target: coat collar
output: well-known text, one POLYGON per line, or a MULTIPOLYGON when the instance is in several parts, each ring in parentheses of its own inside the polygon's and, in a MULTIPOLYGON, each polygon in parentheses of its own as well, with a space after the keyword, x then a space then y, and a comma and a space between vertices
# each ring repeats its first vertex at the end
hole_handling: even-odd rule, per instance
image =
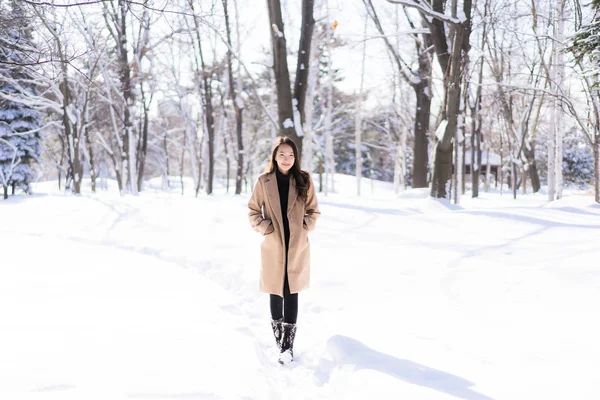
MULTIPOLYGON (((275 172, 271 172, 267 176, 266 182, 267 192, 271 205, 271 207, 277 215, 282 217, 282 213, 276 176, 275 172)), ((295 180, 293 176, 290 176, 290 184, 288 196, 288 208, 286 211, 287 215, 292 210, 296 202, 297 198, 297 193, 295 180)))

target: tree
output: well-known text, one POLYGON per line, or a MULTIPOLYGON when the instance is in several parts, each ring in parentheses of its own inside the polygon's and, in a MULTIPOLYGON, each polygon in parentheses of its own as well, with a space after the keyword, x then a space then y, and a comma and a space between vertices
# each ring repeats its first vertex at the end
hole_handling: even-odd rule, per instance
POLYGON ((277 95, 277 104, 279 123, 279 134, 292 137, 298 146, 299 155, 302 156, 302 141, 303 135, 302 128, 306 118, 305 113, 307 86, 310 58, 312 34, 315 22, 313 16, 314 0, 302 0, 302 22, 293 95, 291 88, 289 71, 287 61, 287 47, 282 16, 280 0, 267 0, 268 5, 269 23, 272 46, 273 62, 277 95))
MULTIPOLYGON (((128 29, 132 29, 128 19, 130 12, 127 0, 116 0, 116 4, 112 1, 103 4, 106 27, 112 38, 116 49, 118 74, 120 85, 121 108, 122 126, 119 134, 120 154, 122 169, 123 189, 127 188, 133 195, 139 191, 138 184, 138 155, 135 139, 143 139, 135 124, 136 86, 137 82, 134 73, 134 65, 139 73, 141 66, 141 53, 145 47, 142 43, 133 44, 134 53, 130 55, 128 29)), ((148 29, 148 12, 145 8, 140 21, 141 29, 148 29)), ((140 42, 146 40, 147 36, 141 33, 140 42)))
POLYGON ((592 21, 588 24, 582 27, 575 36, 570 49, 576 56, 579 63, 587 62, 588 67, 584 68, 585 73, 590 77, 585 80, 588 84, 588 94, 591 99, 591 106, 590 115, 587 120, 591 122, 593 135, 594 173, 595 201, 600 203, 600 52, 597 50, 600 49, 600 1, 594 0, 592 6, 594 9, 594 15, 592 21))
POLYGON ((461 15, 459 19, 458 0, 452 0, 450 6, 450 15, 445 14, 447 0, 386 0, 391 3, 403 5, 417 9, 423 16, 431 35, 431 39, 436 53, 438 62, 444 75, 444 103, 441 114, 441 122, 436 131, 434 155, 434 164, 432 177, 431 196, 437 198, 446 198, 449 194, 448 185, 453 169, 453 142, 457 141, 457 133, 459 114, 465 111, 460 109, 461 101, 461 85, 465 66, 464 62, 470 49, 469 39, 471 31, 472 0, 463 0, 461 15))
MULTIPOLYGON (((414 136, 414 150, 412 184, 413 188, 428 187, 427 177, 429 160, 428 152, 430 119, 431 115, 431 98, 432 56, 430 50, 433 44, 430 34, 425 32, 420 34, 406 12, 407 20, 412 30, 411 37, 413 38, 418 62, 418 70, 414 72, 403 58, 399 48, 392 44, 383 28, 377 12, 371 0, 363 0, 368 13, 373 21, 396 65, 399 75, 410 85, 414 92, 416 100, 413 132, 414 136)), ((425 16, 421 14, 421 24, 426 26, 425 16)))
MULTIPOLYGON (((33 48, 31 30, 31 18, 27 15, 26 11, 17 1, 13 0, 10 4, 10 10, 6 13, 9 17, 6 22, 4 35, 0 40, 0 91, 3 95, 0 102, 0 178, 4 191, 4 197, 7 197, 8 185, 12 186, 13 195, 17 186, 25 192, 30 192, 30 183, 34 177, 31 164, 41 162, 41 139, 40 130, 43 125, 40 113, 34 108, 19 101, 23 96, 22 91, 35 95, 36 89, 32 83, 31 74, 26 68, 27 58, 33 48)), ((4 15, 6 11, 0 2, 0 13, 4 15)))
MULTIPOLYGON (((228 48, 227 57, 229 94, 232 101, 235 113, 236 121, 237 147, 237 162, 236 185, 236 189, 235 194, 241 194, 242 187, 244 160, 244 148, 242 128, 244 103, 240 93, 237 92, 233 73, 232 58, 232 50, 233 45, 231 37, 231 29, 229 20, 228 5, 228 0, 222 0, 224 12, 227 38, 228 48)), ((238 76, 238 82, 240 79, 238 76)))
POLYGON ((207 68, 202 45, 201 32, 201 22, 200 17, 196 15, 193 0, 189 0, 189 5, 194 15, 193 19, 194 25, 194 32, 195 47, 197 51, 196 66, 196 73, 201 83, 201 96, 205 128, 208 138, 208 173, 206 193, 211 195, 213 191, 214 170, 215 160, 215 128, 214 111, 212 83, 213 79, 213 68, 207 68))

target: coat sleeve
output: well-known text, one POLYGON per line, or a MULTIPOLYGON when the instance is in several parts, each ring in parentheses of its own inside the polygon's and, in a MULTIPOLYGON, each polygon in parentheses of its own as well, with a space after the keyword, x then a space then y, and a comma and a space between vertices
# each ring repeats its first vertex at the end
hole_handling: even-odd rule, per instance
POLYGON ((318 203, 312 179, 309 174, 309 180, 310 184, 308 189, 306 203, 304 221, 306 227, 309 232, 314 230, 317 219, 319 218, 321 213, 318 208, 318 203))
POLYGON ((273 227, 270 219, 265 219, 263 214, 264 198, 264 190, 262 181, 258 179, 248 203, 249 212, 248 216, 250 224, 254 230, 264 235, 273 232, 273 227))

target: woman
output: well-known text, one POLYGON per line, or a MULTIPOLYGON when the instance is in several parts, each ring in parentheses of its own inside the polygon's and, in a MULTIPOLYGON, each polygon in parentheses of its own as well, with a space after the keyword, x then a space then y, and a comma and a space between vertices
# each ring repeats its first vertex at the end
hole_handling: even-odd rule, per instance
POLYGON ((275 142, 267 171, 259 177, 248 204, 250 225, 265 237, 261 245, 262 266, 260 276, 260 290, 270 294, 271 325, 275 339, 280 351, 279 362, 284 364, 292 361, 298 309, 298 292, 308 288, 310 280, 310 251, 308 233, 314 229, 316 221, 320 215, 312 181, 308 172, 301 170, 296 143, 289 137, 280 137, 275 142))

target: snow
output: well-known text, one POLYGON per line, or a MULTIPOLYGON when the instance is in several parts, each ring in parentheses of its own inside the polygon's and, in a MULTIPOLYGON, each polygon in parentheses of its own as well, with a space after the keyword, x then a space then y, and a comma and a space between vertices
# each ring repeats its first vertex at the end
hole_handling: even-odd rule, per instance
POLYGON ((283 125, 284 128, 289 128, 294 127, 294 123, 293 122, 290 118, 286 118, 288 119, 284 120, 283 125))
POLYGON ((435 135, 438 140, 438 141, 442 141, 444 136, 445 132, 448 122, 447 120, 442 120, 438 126, 436 130, 435 135))
POLYGON ((283 38, 284 36, 283 32, 281 32, 276 24, 272 24, 272 28, 274 32, 279 38, 283 38))
POLYGON ((245 107, 245 103, 241 95, 239 95, 235 97, 236 105, 239 109, 243 109, 245 107))
MULTIPOLYGON (((487 151, 482 151, 481 159, 483 165, 487 165, 488 160, 489 158, 489 164, 492 166, 500 166, 501 164, 501 156, 495 153, 489 153, 489 157, 487 151)), ((470 156, 469 156, 465 158, 465 165, 470 165, 471 161, 470 156)), ((470 150, 466 150, 469 152, 466 154, 470 154, 470 150)))
POLYGON ((252 230, 246 218, 248 195, 227 196, 219 185, 214 195, 196 198, 157 190, 161 178, 146 183, 148 190, 137 196, 119 196, 115 182, 109 181, 109 190, 92 195, 86 180, 82 197, 58 194, 56 181, 33 184, 33 196, 16 196, 0 203, 0 242, 3 250, 0 265, 0 398, 13 399, 336 399, 590 399, 599 397, 600 324, 597 317, 600 300, 600 248, 600 207, 589 193, 565 190, 564 199, 548 203, 542 193, 520 196, 517 200, 493 192, 472 200, 467 192, 459 206, 427 197, 428 189, 407 190, 396 197, 391 183, 363 181, 363 197, 355 196, 355 176, 336 175, 336 194, 318 195, 322 216, 311 235, 312 287, 301 294, 294 363, 279 366, 270 324, 267 295, 258 292, 261 236, 252 230))

